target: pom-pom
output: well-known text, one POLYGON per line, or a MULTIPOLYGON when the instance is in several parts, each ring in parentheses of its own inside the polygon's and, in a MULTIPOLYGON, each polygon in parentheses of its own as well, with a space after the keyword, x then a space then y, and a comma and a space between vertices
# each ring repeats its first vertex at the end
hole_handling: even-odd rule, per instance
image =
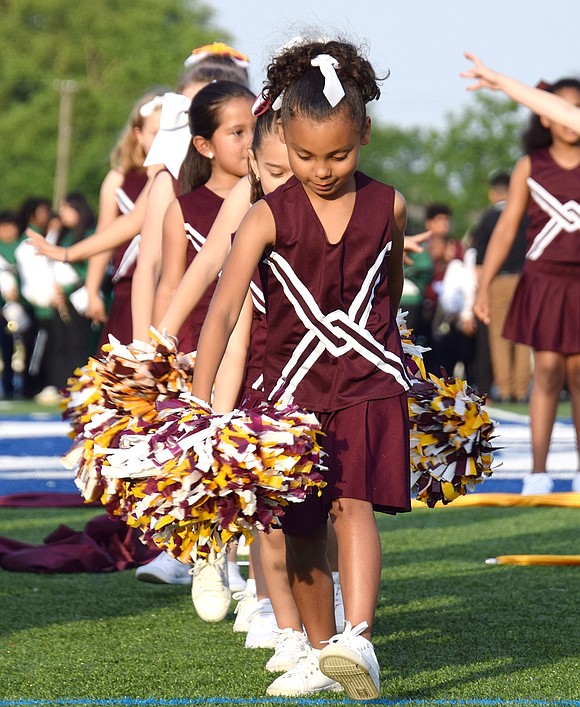
POLYGON ((415 344, 412 331, 406 325, 404 313, 399 313, 397 320, 407 367, 412 383, 408 396, 410 428, 412 490, 417 493, 417 498, 432 508, 439 501, 446 504, 470 490, 490 476, 492 472, 495 424, 490 418, 485 408, 485 397, 469 386, 466 381, 447 376, 444 371, 442 377, 426 373, 422 353, 428 350, 415 344))
POLYGON ((322 452, 317 440, 320 427, 315 417, 294 407, 279 409, 266 404, 252 410, 236 410, 225 415, 214 415, 198 401, 192 398, 160 408, 158 420, 145 434, 133 434, 129 429, 119 435, 117 449, 102 450, 106 458, 99 469, 105 483, 101 499, 109 512, 122 518, 130 525, 141 530, 144 538, 183 561, 220 549, 232 538, 243 534, 250 541, 253 528, 267 532, 278 523, 287 503, 302 501, 308 493, 316 492, 325 485, 320 466, 322 452))

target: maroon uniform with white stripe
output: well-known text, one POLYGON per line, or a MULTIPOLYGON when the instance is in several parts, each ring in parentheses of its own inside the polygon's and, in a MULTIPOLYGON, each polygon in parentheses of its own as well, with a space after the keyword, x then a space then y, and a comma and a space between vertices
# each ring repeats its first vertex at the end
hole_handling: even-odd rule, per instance
MULTIPOLYGON (((192 191, 181 195, 177 197, 182 213, 188 242, 187 247, 187 263, 188 267, 202 247, 223 202, 222 198, 203 185, 192 191)), ((181 351, 190 352, 196 350, 201 329, 218 279, 207 289, 204 295, 185 321, 178 334, 178 346, 181 351)))
MULTIPOLYGON (((118 246, 113 252, 112 258, 113 274, 113 289, 111 309, 101 334, 99 346, 107 342, 110 334, 126 345, 132 341, 132 326, 131 295, 132 279, 135 269, 139 246, 140 236, 139 234, 132 239, 118 246)), ((126 214, 133 210, 135 202, 147 183, 148 177, 146 171, 130 171, 125 174, 122 184, 116 191, 116 196, 118 215, 126 214)))
POLYGON ((408 385, 397 325, 389 297, 386 265, 391 247, 395 189, 356 172, 356 199, 351 217, 340 242, 331 245, 303 187, 295 177, 265 198, 276 223, 276 244, 266 259, 266 297, 268 325, 264 367, 265 390, 271 399, 292 398, 297 404, 318 414, 327 436, 322 443, 329 456, 328 486, 324 491, 321 512, 316 513, 317 496, 287 511, 284 521, 285 531, 294 534, 308 533, 323 522, 331 499, 346 496, 370 501, 378 511, 394 512, 409 510, 409 450, 406 396, 408 385))
POLYGON ((546 350, 568 355, 580 353, 580 165, 573 169, 565 169, 553 160, 548 147, 530 153, 531 171, 528 183, 530 198, 528 205, 528 249, 522 275, 514 294, 504 327, 503 333, 506 338, 532 346, 535 350, 546 350))

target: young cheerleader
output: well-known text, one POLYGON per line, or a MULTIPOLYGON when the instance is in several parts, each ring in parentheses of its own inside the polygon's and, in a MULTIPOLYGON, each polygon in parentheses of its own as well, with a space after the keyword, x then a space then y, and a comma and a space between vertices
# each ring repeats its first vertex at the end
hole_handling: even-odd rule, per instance
POLYGON ((475 91, 482 88, 503 91, 507 96, 530 109, 534 112, 580 133, 580 109, 559 96, 541 89, 529 86, 513 78, 493 70, 488 67, 474 54, 466 52, 465 57, 473 62, 474 67, 460 74, 464 78, 478 79, 478 83, 469 86, 466 90, 475 91))
MULTIPOLYGON (((147 92, 132 109, 129 120, 111 154, 111 169, 103 181, 100 192, 97 231, 101 230, 112 223, 119 215, 132 210, 139 195, 148 182, 149 175, 143 164, 159 128, 160 114, 164 91, 147 92)), ((85 286, 88 300, 86 315, 95 323, 106 323, 101 333, 100 344, 107 343, 109 334, 126 344, 132 340, 131 319, 131 281, 139 248, 139 235, 113 249, 90 257, 85 286), (100 291, 107 267, 111 259, 113 267, 112 284, 113 288, 111 309, 107 316, 104 300, 100 291)))
MULTIPOLYGON (((236 231, 243 217, 253 203, 287 181, 291 174, 286 146, 280 141, 275 113, 269 110, 258 117, 254 131, 250 159, 249 179, 242 179, 229 194, 201 250, 185 274, 159 326, 162 331, 174 335, 215 280, 224 263, 231 245, 231 234, 236 231)), ((240 603, 236 608, 234 631, 247 632, 245 644, 248 648, 275 647, 275 653, 267 662, 266 669, 272 672, 282 672, 293 666, 304 648, 304 636, 300 616, 290 590, 286 571, 284 541, 279 532, 273 532, 267 535, 260 534, 250 547, 251 566, 255 571, 255 579, 245 592, 234 596, 240 603)), ((259 277, 255 277, 250 289, 253 309, 249 350, 241 398, 243 406, 254 407, 263 401, 262 372, 266 334, 265 305, 259 277)), ((250 309, 246 307, 243 314, 250 315, 250 309)), ((337 594, 341 591, 336 577, 337 594)))
MULTIPOLYGON (((580 191, 580 133, 562 123, 580 106, 580 80, 562 79, 547 88, 545 100, 527 90, 521 90, 522 86, 488 70, 473 55, 466 55, 477 64, 466 76, 481 77, 481 84, 506 88, 543 113, 545 108, 554 118, 533 114, 523 141, 526 154, 517 163, 512 173, 506 206, 492 235, 481 271, 474 312, 483 321, 489 323, 489 286, 511 248, 520 221, 526 210, 529 218, 527 254, 523 272, 504 326, 504 336, 516 342, 530 345, 534 350, 534 376, 530 407, 533 470, 524 480, 522 494, 550 493, 553 483, 545 468, 560 394, 566 383, 570 392, 577 436, 580 440, 580 252, 577 245, 580 229, 578 198, 580 191), (561 101, 569 102, 570 110, 561 109, 561 101)), ((580 491, 580 472, 573 479, 573 490, 580 491)))
POLYGON ((409 449, 406 391, 408 384, 394 312, 398 308, 403 282, 402 256, 406 211, 404 200, 392 187, 376 182, 357 171, 360 146, 369 142, 370 123, 364 104, 380 96, 375 71, 353 45, 339 41, 316 41, 293 46, 275 58, 269 68, 265 94, 281 112, 280 131, 294 176, 284 185, 254 205, 241 224, 202 331, 194 374, 193 394, 207 401, 229 336, 241 310, 254 271, 266 250, 267 354, 264 363, 264 389, 270 400, 289 400, 318 414, 325 435, 323 445, 327 453, 326 485, 321 496, 311 495, 302 503, 288 507, 282 521, 286 538, 288 571, 292 591, 310 642, 296 666, 276 679, 267 690, 271 695, 298 695, 343 687, 352 698, 369 699, 379 695, 379 667, 370 638, 380 579, 381 548, 373 510, 395 513, 410 510, 409 449), (336 634, 332 578, 326 555, 326 521, 329 514, 338 537, 339 565, 347 623, 343 634, 336 634))
MULTIPOLYGON (((231 189, 248 171, 248 150, 252 138, 254 123, 251 108, 254 97, 247 87, 233 82, 220 81, 206 85, 194 98, 189 109, 189 123, 192 140, 189 152, 184 161, 183 180, 186 191, 171 203, 165 215, 163 229, 163 268, 155 301, 158 311, 164 311, 185 271, 201 249, 224 200, 231 189)), ((218 563, 197 563, 193 571, 192 595, 195 607, 201 617, 209 621, 219 621, 225 616, 230 602, 230 594, 227 588, 227 568, 220 557, 218 563)), ((227 411, 233 408, 238 397, 245 357, 245 343, 238 347, 232 342, 218 376, 214 404, 218 410, 227 411)), ((178 347, 180 351, 194 352, 205 315, 215 286, 215 281, 178 331, 178 347)), ((139 568, 136 574, 137 578, 146 581, 161 568, 164 573, 187 579, 187 568, 163 553, 149 565, 139 568)))

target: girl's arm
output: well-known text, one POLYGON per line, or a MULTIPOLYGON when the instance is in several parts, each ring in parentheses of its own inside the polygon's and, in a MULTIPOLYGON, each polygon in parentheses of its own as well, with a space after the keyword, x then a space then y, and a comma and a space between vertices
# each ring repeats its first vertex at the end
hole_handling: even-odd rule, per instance
POLYGON ((132 280, 132 290, 131 303, 133 338, 145 341, 149 338, 149 328, 153 321, 153 309, 156 290, 161 272, 162 238, 163 219, 168 206, 175 197, 173 182, 170 175, 166 172, 161 172, 156 178, 149 192, 144 220, 141 232, 141 239, 136 267, 132 280))
POLYGON ((158 286, 154 296, 153 315, 152 324, 156 326, 167 309, 187 268, 187 254, 188 242, 186 234, 183 213, 179 201, 175 198, 168 206, 163 219, 162 232, 162 245, 161 274, 158 286))
POLYGON ((212 406, 214 412, 223 413, 233 410, 236 405, 244 378, 249 344, 253 309, 252 296, 248 293, 238 320, 230 337, 223 358, 216 375, 212 406))
POLYGON ((399 309, 403 286, 404 277, 403 266, 403 258, 405 237, 403 236, 406 227, 407 217, 407 211, 405 199, 399 192, 395 192, 394 215, 392 230, 392 245, 391 250, 387 259, 388 279, 388 288, 393 310, 396 313, 399 309))
POLYGON ((248 291, 253 274, 264 252, 275 240, 275 224, 271 211, 265 202, 261 201, 254 205, 243 219, 224 267, 201 332, 197 350, 192 389, 194 395, 206 401, 210 400, 212 387, 230 335, 238 319, 248 291))
POLYGON ((132 211, 116 218, 114 222, 89 238, 82 240, 67 248, 50 244, 41 236, 30 229, 26 229, 26 234, 39 253, 53 260, 64 262, 75 262, 85 260, 98 253, 114 248, 128 240, 140 232, 144 217, 148 191, 152 182, 150 178, 147 184, 139 196, 132 211))
MULTIPOLYGON (((101 323, 106 321, 106 309, 100 291, 105 272, 113 251, 110 249, 90 257, 85 284, 88 297, 88 304, 85 315, 95 323, 101 323)), ((117 189, 121 187, 125 176, 119 170, 111 170, 104 179, 100 189, 98 218, 96 230, 98 232, 111 224, 119 215, 116 195, 117 189)))
POLYGON ((489 286, 510 252, 517 234, 518 228, 525 213, 529 198, 527 182, 531 169, 531 164, 529 156, 524 156, 516 164, 511 176, 506 204, 500 216, 492 234, 485 253, 484 261, 479 271, 478 291, 473 309, 476 316, 485 323, 489 325, 489 286))
POLYGON ((224 264, 230 248, 232 235, 238 228, 243 217, 248 210, 250 202, 250 182, 246 179, 241 179, 226 198, 221 208, 202 248, 188 268, 159 323, 159 329, 175 336, 189 314, 196 306, 210 284, 214 282, 224 264))
POLYGON ((474 67, 460 74, 462 77, 477 79, 477 83, 468 87, 468 90, 473 91, 483 88, 502 91, 509 97, 537 113, 580 133, 580 109, 562 98, 544 90, 534 88, 508 76, 495 71, 484 65, 476 55, 466 52, 465 57, 474 63, 474 67))

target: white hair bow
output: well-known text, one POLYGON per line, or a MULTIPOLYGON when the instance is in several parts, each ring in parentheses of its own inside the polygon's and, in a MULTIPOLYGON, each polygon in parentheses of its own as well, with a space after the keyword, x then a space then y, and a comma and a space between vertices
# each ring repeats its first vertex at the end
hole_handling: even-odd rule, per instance
POLYGON ((191 138, 188 120, 188 112, 192 100, 182 95, 174 93, 166 93, 163 98, 163 103, 160 118, 160 127, 144 162, 144 166, 159 164, 164 164, 177 180, 182 163, 187 153, 191 138))
POLYGON ((142 118, 146 118, 153 114, 154 111, 159 108, 163 106, 163 96, 157 95, 150 100, 141 106, 139 113, 142 118))
POLYGON ((325 54, 321 54, 311 59, 311 65, 319 68, 324 77, 325 81, 323 92, 330 105, 334 108, 346 94, 336 72, 339 65, 338 61, 330 55, 325 54))

